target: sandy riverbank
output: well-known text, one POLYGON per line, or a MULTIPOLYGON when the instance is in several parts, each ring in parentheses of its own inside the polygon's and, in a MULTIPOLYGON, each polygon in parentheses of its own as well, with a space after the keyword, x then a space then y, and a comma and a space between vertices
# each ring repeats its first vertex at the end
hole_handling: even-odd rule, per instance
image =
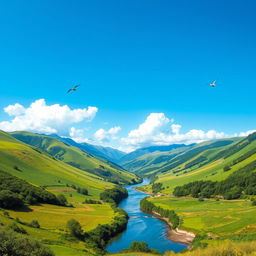
POLYGON ((187 231, 176 228, 177 229, 172 229, 172 225, 167 218, 162 217, 161 215, 156 212, 153 212, 153 215, 158 218, 166 222, 170 228, 170 229, 168 232, 168 239, 173 240, 171 241, 187 245, 188 246, 190 246, 196 235, 192 232, 187 231))

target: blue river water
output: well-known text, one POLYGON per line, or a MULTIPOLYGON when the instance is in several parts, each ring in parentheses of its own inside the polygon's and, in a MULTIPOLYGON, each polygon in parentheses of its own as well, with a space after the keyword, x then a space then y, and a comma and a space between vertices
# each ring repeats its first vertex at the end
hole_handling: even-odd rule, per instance
POLYGON ((140 200, 147 196, 147 194, 134 190, 135 187, 149 184, 149 180, 144 179, 142 184, 127 186, 126 188, 128 191, 128 198, 124 199, 118 206, 122 208, 128 213, 129 217, 127 228, 125 231, 110 241, 107 247, 107 251, 113 253, 128 248, 133 241, 143 241, 148 244, 150 249, 155 249, 163 253, 164 252, 170 250, 178 252, 187 247, 182 244, 176 243, 172 241, 167 238, 167 233, 169 228, 166 223, 150 214, 145 213, 140 210, 140 200))

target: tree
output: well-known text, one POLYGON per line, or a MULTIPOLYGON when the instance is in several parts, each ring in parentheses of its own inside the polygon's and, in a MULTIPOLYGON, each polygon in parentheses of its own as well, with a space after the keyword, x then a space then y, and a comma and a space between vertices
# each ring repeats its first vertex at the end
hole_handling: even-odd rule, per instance
POLYGON ((20 207, 24 206, 24 203, 22 199, 20 199, 19 195, 10 191, 11 190, 4 190, 0 191, 0 206, 1 208, 10 209, 20 208, 20 207))
POLYGON ((9 230, 0 227, 0 255, 13 256, 54 256, 54 253, 49 249, 37 241, 32 239, 27 236, 21 235, 9 230))
POLYGON ((83 233, 81 225, 78 221, 74 219, 70 219, 67 223, 66 228, 67 226, 67 229, 71 235, 80 239, 83 237, 83 233))
POLYGON ((40 228, 40 225, 38 221, 36 220, 32 220, 30 224, 30 226, 36 228, 40 228))
POLYGON ((133 242, 132 243, 129 248, 131 251, 142 252, 150 252, 150 248, 149 250, 148 245, 147 243, 142 241, 142 242, 135 241, 133 242))
POLYGON ((65 206, 66 206, 67 202, 67 200, 65 196, 63 194, 59 194, 57 197, 57 199, 60 205, 65 206))

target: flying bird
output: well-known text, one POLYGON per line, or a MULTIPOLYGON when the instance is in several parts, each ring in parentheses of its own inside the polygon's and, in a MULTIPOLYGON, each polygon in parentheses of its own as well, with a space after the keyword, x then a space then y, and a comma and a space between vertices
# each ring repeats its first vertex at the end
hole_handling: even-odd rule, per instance
POLYGON ((215 87, 216 86, 216 82, 218 81, 215 80, 211 83, 210 84, 211 87, 215 87))
POLYGON ((66 92, 69 93, 72 91, 76 91, 79 86, 80 85, 76 85, 72 88, 71 88, 66 92))

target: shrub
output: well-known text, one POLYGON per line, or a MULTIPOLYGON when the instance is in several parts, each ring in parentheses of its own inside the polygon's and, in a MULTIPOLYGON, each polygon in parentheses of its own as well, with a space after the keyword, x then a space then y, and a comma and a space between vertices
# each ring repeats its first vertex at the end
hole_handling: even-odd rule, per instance
POLYGON ((8 225, 8 228, 15 232, 23 234, 27 234, 27 232, 23 227, 19 226, 14 222, 12 222, 12 223, 8 225))
POLYGON ((59 194, 57 197, 57 198, 59 205, 66 206, 67 202, 67 200, 65 196, 63 194, 59 194))
POLYGON ((1 191, 0 192, 0 206, 1 208, 10 209, 14 209, 19 208, 25 205, 22 199, 20 199, 19 195, 10 191, 11 190, 3 190, 1 191))
POLYGON ((36 220, 32 220, 30 224, 30 226, 36 228, 40 228, 40 225, 38 221, 36 220))
POLYGON ((80 223, 74 219, 70 219, 67 223, 66 228, 67 226, 67 229, 71 235, 77 238, 81 239, 83 237, 83 233, 82 228, 80 223))
POLYGON ((30 238, 26 236, 18 234, 10 230, 5 229, 1 227, 0 228, 0 255, 11 256, 54 256, 54 253, 49 249, 45 247, 37 241, 30 238))

